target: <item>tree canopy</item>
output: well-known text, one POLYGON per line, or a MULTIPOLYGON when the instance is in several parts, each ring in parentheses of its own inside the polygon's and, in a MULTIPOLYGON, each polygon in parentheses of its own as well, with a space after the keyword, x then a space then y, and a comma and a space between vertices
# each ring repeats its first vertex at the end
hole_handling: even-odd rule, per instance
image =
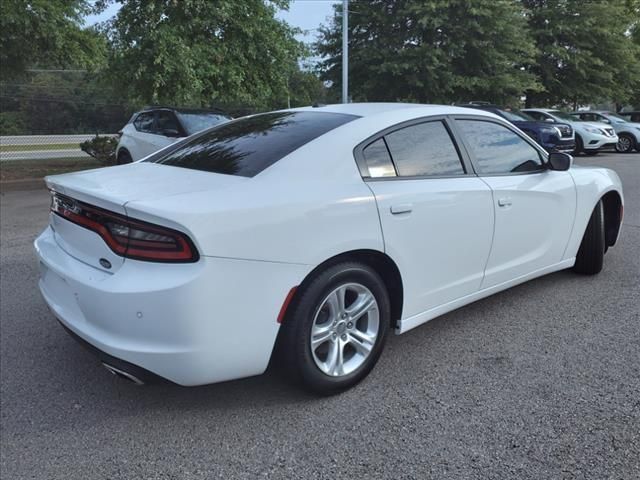
POLYGON ((640 2, 619 0, 586 2, 582 0, 523 0, 529 27, 537 47, 536 59, 527 69, 541 80, 544 90, 527 91, 527 101, 528 105, 571 104, 607 100, 623 103, 631 100, 632 95, 640 89, 640 51, 638 41, 634 44, 633 35, 638 36, 638 25, 640 17, 640 2))
POLYGON ((274 0, 267 2, 260 0, 218 0, 214 2, 207 0, 118 0, 122 5, 115 19, 107 25, 106 32, 111 43, 110 75, 114 82, 132 97, 143 103, 163 103, 198 106, 224 103, 247 104, 265 107, 275 105, 286 106, 288 79, 297 67, 297 59, 303 52, 303 45, 293 38, 296 31, 284 22, 275 18, 276 8, 287 8, 288 0, 274 0))
POLYGON ((23 74, 26 69, 32 67, 81 68, 95 69, 104 66, 106 51, 106 40, 93 29, 83 28, 84 16, 91 12, 93 7, 88 0, 53 1, 49 0, 2 0, 2 9, 0 17, 0 79, 5 80, 16 78, 23 74))
MULTIPOLYGON (((418 2, 407 0, 374 0, 367 2, 354 2, 350 5, 349 30, 350 91, 354 100, 404 100, 447 103, 473 100, 492 99, 496 101, 508 101, 519 96, 525 90, 537 90, 539 86, 534 75, 524 70, 524 66, 535 59, 535 51, 520 5, 508 0, 430 0, 418 2)), ((341 88, 341 5, 337 5, 332 23, 321 30, 321 37, 317 47, 320 54, 327 57, 322 66, 323 78, 332 81, 336 89, 341 88)))

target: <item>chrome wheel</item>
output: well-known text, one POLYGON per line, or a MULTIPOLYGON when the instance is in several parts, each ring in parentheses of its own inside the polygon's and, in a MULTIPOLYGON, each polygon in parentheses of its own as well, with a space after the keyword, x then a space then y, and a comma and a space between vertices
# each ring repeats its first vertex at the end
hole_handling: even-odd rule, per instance
POLYGON ((380 317, 378 305, 375 297, 367 287, 357 283, 347 283, 333 290, 324 300, 316 312, 311 329, 310 338, 310 347, 315 364, 324 374, 334 377, 345 376, 355 371, 363 364, 370 354, 376 342, 380 325, 380 317))
POLYGON ((616 148, 617 152, 625 153, 631 150, 632 147, 630 138, 625 136, 620 136, 617 143, 616 148))

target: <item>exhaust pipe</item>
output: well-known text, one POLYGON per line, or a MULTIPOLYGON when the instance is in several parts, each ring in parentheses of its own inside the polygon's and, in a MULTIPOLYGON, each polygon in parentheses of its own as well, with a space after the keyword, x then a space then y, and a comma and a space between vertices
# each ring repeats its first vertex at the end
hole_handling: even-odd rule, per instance
POLYGON ((103 362, 102 364, 107 371, 114 375, 118 377, 129 381, 139 386, 144 385, 143 381, 130 373, 124 371, 113 366, 103 362))

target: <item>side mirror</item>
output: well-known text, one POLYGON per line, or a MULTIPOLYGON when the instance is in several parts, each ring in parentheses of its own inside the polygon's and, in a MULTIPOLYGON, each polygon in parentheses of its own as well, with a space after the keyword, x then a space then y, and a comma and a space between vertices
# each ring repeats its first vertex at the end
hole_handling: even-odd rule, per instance
POLYGON ((548 165, 550 170, 560 171, 564 171, 568 170, 571 166, 573 158, 570 154, 558 152, 554 152, 549 154, 548 161, 548 165))

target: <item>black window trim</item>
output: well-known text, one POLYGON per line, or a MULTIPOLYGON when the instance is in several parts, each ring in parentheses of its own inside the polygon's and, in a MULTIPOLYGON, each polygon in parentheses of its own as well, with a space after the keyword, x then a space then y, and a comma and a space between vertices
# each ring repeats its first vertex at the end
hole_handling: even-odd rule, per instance
POLYGON ((450 115, 436 115, 434 116, 427 116, 409 120, 398 123, 379 131, 367 138, 354 147, 353 154, 362 178, 366 182, 389 181, 441 179, 454 178, 463 178, 471 176, 475 174, 471 161, 466 151, 461 147, 454 131, 451 127, 450 115), (386 141, 384 137, 389 134, 408 127, 424 123, 436 122, 438 121, 442 122, 458 154, 464 173, 448 175, 430 175, 400 176, 386 141), (364 157, 363 149, 382 138, 385 145, 396 174, 396 176, 371 177, 369 173, 368 166, 364 157))
POLYGON ((520 133, 514 125, 500 119, 477 115, 463 115, 455 114, 449 116, 452 125, 452 129, 466 153, 472 165, 475 175, 479 177, 498 177, 527 175, 540 174, 548 171, 548 153, 532 139, 528 135, 520 133), (465 137, 455 123, 459 120, 473 120, 482 121, 499 125, 505 127, 523 140, 535 149, 541 157, 542 165, 540 169, 530 171, 520 172, 486 173, 481 173, 478 162, 472 152, 472 150, 465 137))

